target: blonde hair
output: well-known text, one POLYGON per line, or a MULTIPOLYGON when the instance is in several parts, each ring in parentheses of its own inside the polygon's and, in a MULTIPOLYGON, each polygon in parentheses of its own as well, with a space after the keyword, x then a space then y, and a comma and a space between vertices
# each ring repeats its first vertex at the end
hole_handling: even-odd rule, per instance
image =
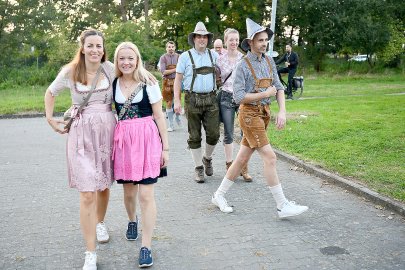
POLYGON ((229 34, 233 34, 232 33, 238 34, 239 37, 239 32, 235 29, 231 28, 227 28, 224 32, 224 45, 225 45, 229 36, 229 34))
POLYGON ((87 37, 96 35, 101 37, 103 42, 103 51, 104 53, 101 60, 101 64, 107 60, 107 55, 104 44, 105 44, 105 40, 103 35, 100 31, 93 29, 89 29, 83 31, 80 36, 79 47, 73 59, 67 66, 70 67, 70 75, 71 79, 75 82, 79 82, 87 86, 87 77, 85 61, 85 57, 83 53, 84 45, 85 41, 87 37))
POLYGON ((150 84, 152 83, 151 78, 155 78, 154 77, 150 72, 145 69, 142 61, 140 53, 138 48, 134 43, 130 42, 121 42, 117 47, 115 51, 114 57, 114 61, 116 77, 121 77, 123 74, 120 70, 118 66, 118 54, 121 49, 130 49, 135 52, 136 58, 137 56, 137 63, 135 69, 133 73, 133 79, 138 82, 142 82, 146 84, 150 84))

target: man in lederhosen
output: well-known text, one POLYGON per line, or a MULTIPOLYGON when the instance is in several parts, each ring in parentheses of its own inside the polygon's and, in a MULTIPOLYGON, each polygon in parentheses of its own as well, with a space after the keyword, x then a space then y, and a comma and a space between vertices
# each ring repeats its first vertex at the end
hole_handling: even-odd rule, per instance
MULTIPOLYGON (((171 132, 174 130, 174 126, 173 122, 174 118, 174 112, 172 107, 173 103, 174 92, 173 88, 176 71, 176 67, 179 57, 179 56, 175 51, 176 47, 174 41, 168 41, 166 44, 166 51, 167 53, 161 56, 159 61, 160 65, 160 70, 163 76, 163 80, 162 93, 163 99, 166 103, 166 113, 168 120, 168 127, 167 131, 171 132)), ((181 124, 179 114, 176 115, 176 120, 179 126, 181 124)))
POLYGON ((213 34, 207 31, 205 25, 201 22, 197 22, 194 32, 188 34, 188 42, 193 48, 181 54, 176 69, 176 75, 174 85, 174 107, 176 113, 180 113, 181 109, 180 88, 183 81, 185 96, 185 111, 188 122, 188 132, 189 134, 188 143, 195 166, 195 181, 202 184, 205 180, 204 171, 207 176, 213 175, 212 159, 212 155, 220 136, 219 127, 219 109, 216 100, 216 86, 215 65, 218 54, 206 48, 213 41, 213 34), (203 157, 201 145, 202 138, 201 127, 205 130, 206 137, 205 152, 203 157))
POLYGON ((240 105, 238 118, 243 134, 240 148, 236 158, 228 170, 221 184, 211 199, 212 203, 219 207, 222 212, 229 213, 233 211, 233 207, 229 206, 224 196, 239 175, 243 167, 249 160, 255 149, 260 155, 264 164, 264 170, 263 175, 277 205, 278 217, 283 218, 298 215, 308 210, 308 206, 302 206, 286 199, 283 192, 278 176, 276 168, 276 156, 269 142, 267 135, 267 128, 270 121, 270 96, 276 96, 279 109, 279 111, 275 119, 275 123, 278 129, 284 128, 286 121, 286 115, 284 89, 278 78, 276 66, 273 60, 266 55, 268 41, 272 37, 273 33, 269 28, 263 27, 249 19, 246 20, 247 30, 247 38, 242 41, 241 46, 243 50, 247 51, 247 55, 238 63, 235 70, 233 86, 234 90, 233 95, 235 102, 240 105))

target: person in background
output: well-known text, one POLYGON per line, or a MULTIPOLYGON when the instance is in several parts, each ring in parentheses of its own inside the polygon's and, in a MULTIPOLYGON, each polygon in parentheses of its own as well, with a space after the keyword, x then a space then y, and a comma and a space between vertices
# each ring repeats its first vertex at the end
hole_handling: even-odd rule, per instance
POLYGON ((226 53, 226 51, 228 50, 224 49, 223 43, 221 39, 216 39, 214 42, 213 47, 215 48, 211 49, 211 51, 215 51, 220 56, 226 53))
POLYGON ((80 46, 73 60, 62 69, 46 91, 44 100, 47 121, 54 131, 63 134, 68 133, 66 146, 69 184, 70 188, 76 188, 80 193, 80 223, 86 246, 85 259, 83 270, 97 270, 96 238, 100 244, 110 241, 104 220, 109 200, 110 188, 113 182, 113 164, 111 160, 113 141, 113 136, 116 120, 111 108, 112 100, 112 82, 115 76, 113 63, 107 61, 104 37, 102 33, 93 29, 82 31, 80 38, 80 46), (53 118, 55 98, 63 89, 69 89, 74 107, 72 114, 74 121, 69 131, 62 126, 67 122, 53 118), (96 86, 86 106, 79 115, 75 115, 80 105, 89 93, 93 80, 96 86), (94 81, 98 72, 100 72, 98 80, 94 81))
MULTIPOLYGON (((220 118, 224 125, 224 137, 223 142, 226 161, 226 170, 230 167, 233 161, 233 149, 234 127, 235 114, 238 106, 233 101, 233 73, 237 63, 242 59, 243 55, 242 53, 238 51, 239 41, 239 31, 229 28, 224 31, 224 39, 227 50, 224 54, 220 55, 218 59, 217 64, 220 70, 220 75, 222 87, 221 86, 220 118)), ((251 182, 252 178, 248 173, 247 162, 241 170, 241 174, 246 182, 251 182)))
MULTIPOLYGON (((168 41, 166 44, 166 54, 162 55, 159 62, 160 64, 160 71, 163 76, 163 81, 162 92, 163 98, 166 103, 166 114, 168 119, 169 125, 167 131, 172 132, 174 129, 174 124, 173 122, 175 114, 173 108, 173 86, 176 73, 176 66, 178 61, 179 55, 175 52, 176 48, 174 41, 168 41)), ((176 121, 178 126, 181 126, 181 121, 178 114, 176 114, 176 121)))
POLYGON ((281 68, 277 70, 279 78, 281 78, 281 74, 284 73, 288 73, 288 80, 286 92, 287 96, 287 99, 292 99, 292 85, 293 79, 297 69, 298 63, 298 57, 297 53, 293 52, 291 44, 287 44, 285 48, 286 49, 286 53, 279 59, 276 62, 277 65, 283 62, 284 62, 285 67, 281 68))
POLYGON ((118 116, 118 121, 114 134, 113 158, 114 162, 114 178, 119 184, 123 184, 124 194, 124 202, 129 220, 126 235, 127 240, 136 240, 138 236, 136 212, 136 198, 138 194, 141 209, 142 231, 142 243, 139 255, 139 267, 148 267, 153 265, 151 242, 157 214, 154 191, 154 185, 157 181, 159 176, 165 176, 164 172, 169 160, 169 148, 165 117, 162 111, 162 96, 158 84, 152 81, 153 76, 144 68, 140 53, 136 45, 130 42, 123 42, 116 48, 114 61, 117 78, 113 81, 113 96, 118 116))

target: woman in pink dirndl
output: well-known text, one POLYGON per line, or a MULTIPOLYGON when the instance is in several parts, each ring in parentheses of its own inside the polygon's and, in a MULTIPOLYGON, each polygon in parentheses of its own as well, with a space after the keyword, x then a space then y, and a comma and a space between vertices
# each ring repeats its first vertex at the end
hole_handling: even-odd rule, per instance
POLYGON ((139 267, 147 267, 152 265, 151 242, 156 220, 156 206, 154 196, 154 185, 161 173, 166 168, 169 158, 169 146, 165 119, 162 109, 162 98, 158 83, 151 81, 152 75, 144 68, 138 48, 132 42, 123 42, 116 48, 114 61, 117 79, 113 81, 113 94, 118 117, 118 122, 115 129, 113 154, 114 168, 114 177, 117 183, 123 184, 124 194, 124 202, 129 220, 126 235, 127 240, 136 240, 138 236, 137 230, 136 205, 136 197, 138 193, 141 209, 142 231, 142 245, 139 257, 139 267))
POLYGON ((97 270, 96 239, 101 243, 108 242, 109 236, 104 221, 109 199, 109 189, 113 182, 113 164, 111 158, 113 143, 113 137, 116 120, 111 108, 112 100, 112 82, 115 76, 114 65, 108 62, 104 45, 104 38, 101 32, 91 29, 83 31, 80 37, 80 46, 75 57, 68 65, 64 66, 47 90, 45 96, 45 107, 47 120, 51 127, 60 134, 68 133, 67 142, 67 158, 69 183, 70 187, 78 189, 80 193, 80 222, 86 246, 84 270, 97 270), (77 109, 89 93, 94 80, 97 80, 95 88, 87 104, 81 113, 75 117, 72 125, 69 131, 63 128, 64 121, 53 118, 55 98, 63 89, 70 89, 74 109, 72 116, 76 115, 77 109))

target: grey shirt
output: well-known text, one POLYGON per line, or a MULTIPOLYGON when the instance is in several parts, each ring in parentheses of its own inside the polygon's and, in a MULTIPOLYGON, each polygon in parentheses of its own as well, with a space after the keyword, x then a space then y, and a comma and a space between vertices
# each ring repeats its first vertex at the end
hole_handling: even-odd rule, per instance
MULTIPOLYGON (((235 70, 235 74, 233 84, 234 91, 233 94, 234 99, 237 104, 241 103, 247 93, 255 93, 255 81, 253 76, 246 62, 243 58, 237 65, 235 70)), ((276 66, 273 59, 270 56, 270 60, 272 71, 270 75, 270 69, 263 53, 260 58, 256 55, 248 51, 247 56, 252 65, 258 79, 265 78, 273 78, 272 84, 276 89, 278 91, 283 91, 285 90, 279 79, 276 66)), ((261 100, 261 105, 270 104, 270 98, 265 98, 261 100)), ((266 88, 259 88, 258 91, 262 92, 266 91, 266 88)), ((256 104, 254 102, 250 104, 256 104)))

